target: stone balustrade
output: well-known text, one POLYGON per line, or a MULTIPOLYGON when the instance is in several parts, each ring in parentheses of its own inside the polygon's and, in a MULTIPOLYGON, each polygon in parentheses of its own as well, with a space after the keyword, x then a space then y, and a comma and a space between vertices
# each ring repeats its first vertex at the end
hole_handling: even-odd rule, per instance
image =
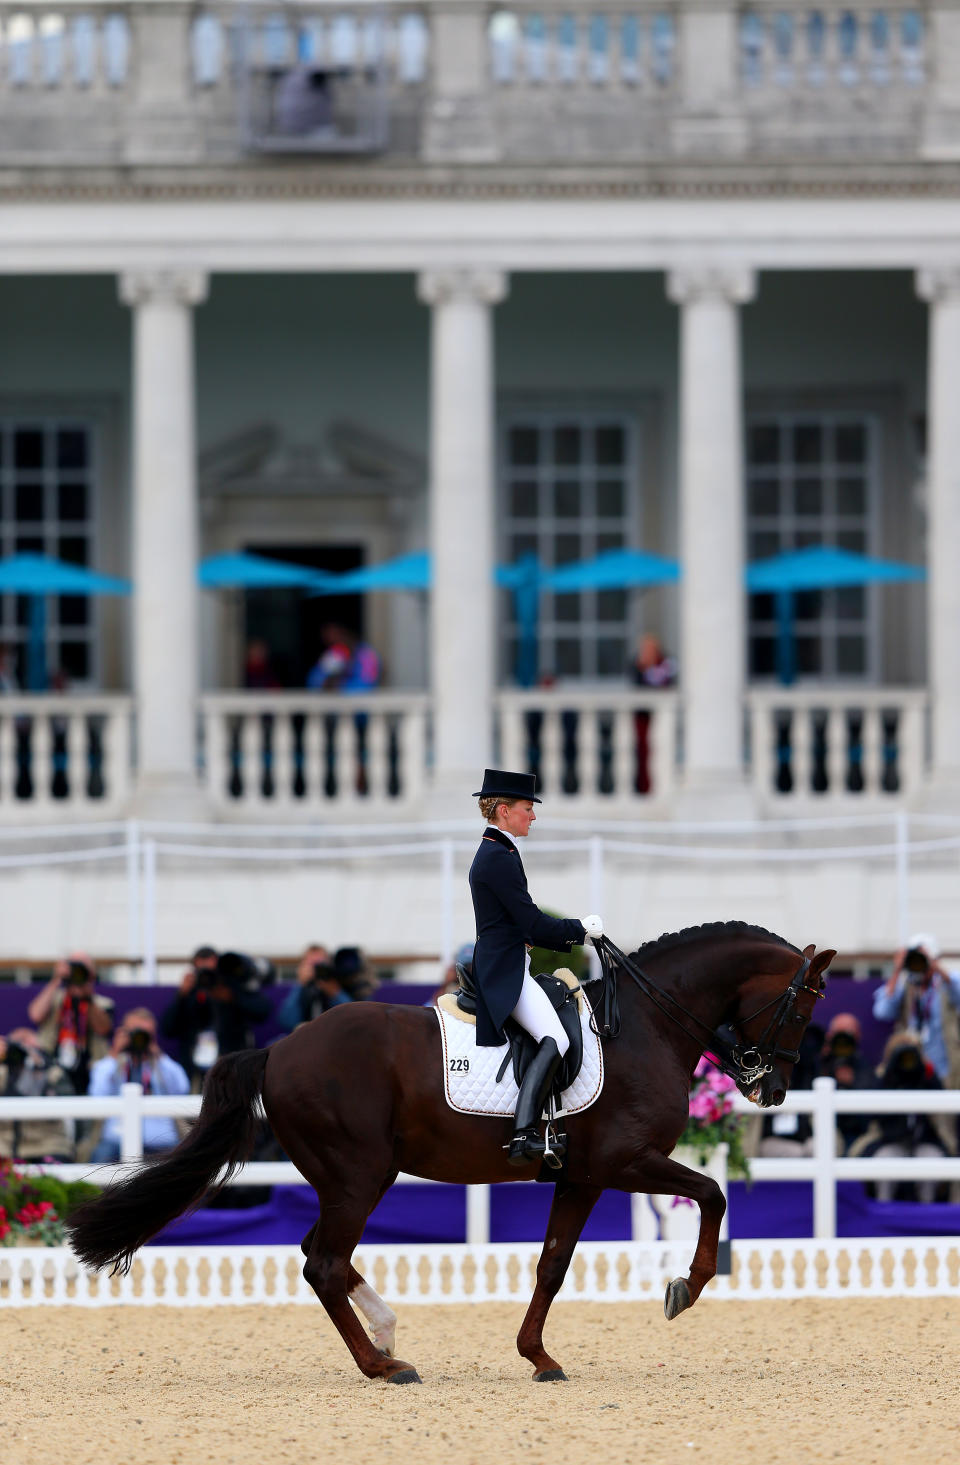
POLYGON ((921 689, 826 688, 754 690, 748 694, 748 756, 752 783, 765 807, 775 806, 781 813, 786 806, 862 804, 897 797, 908 800, 921 787, 926 765, 928 695, 921 689))
POLYGON ((166 0, 154 3, 24 0, 0 7, 0 160, 23 164, 156 162, 237 164, 253 153, 386 153, 424 162, 666 161, 694 156, 741 158, 850 156, 876 158, 943 156, 960 87, 960 12, 946 0, 872 9, 835 1, 661 6, 651 0, 584 5, 549 3, 484 4, 479 0, 391 0, 376 7, 309 0, 236 4, 166 0))
POLYGON ((235 813, 297 814, 315 818, 318 813, 344 814, 363 810, 410 812, 424 792, 427 763, 427 699, 425 695, 381 692, 364 695, 293 693, 213 693, 202 696, 203 754, 203 785, 215 811, 235 813))
POLYGON ((131 733, 132 699, 122 696, 7 695, 0 698, 0 823, 19 823, 25 816, 56 819, 77 815, 115 814, 125 807, 131 792, 131 733))

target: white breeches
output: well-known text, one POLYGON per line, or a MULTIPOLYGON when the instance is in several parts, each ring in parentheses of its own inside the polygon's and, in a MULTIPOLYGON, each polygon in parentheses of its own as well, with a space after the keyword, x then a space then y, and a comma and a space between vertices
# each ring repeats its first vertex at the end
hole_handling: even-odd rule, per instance
POLYGON ((554 1038, 561 1056, 565 1055, 569 1047, 569 1041, 558 1015, 552 1006, 547 995, 527 971, 524 975, 523 984, 519 1000, 511 1014, 516 1021, 539 1042, 548 1037, 554 1038))

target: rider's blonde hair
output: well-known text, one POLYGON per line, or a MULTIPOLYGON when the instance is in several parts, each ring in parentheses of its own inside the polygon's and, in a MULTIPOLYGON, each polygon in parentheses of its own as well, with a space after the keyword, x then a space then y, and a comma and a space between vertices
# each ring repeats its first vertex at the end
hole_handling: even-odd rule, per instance
POLYGON ((483 818, 488 822, 494 822, 497 807, 501 805, 511 807, 522 800, 514 797, 498 796, 487 796, 479 799, 479 809, 483 818))

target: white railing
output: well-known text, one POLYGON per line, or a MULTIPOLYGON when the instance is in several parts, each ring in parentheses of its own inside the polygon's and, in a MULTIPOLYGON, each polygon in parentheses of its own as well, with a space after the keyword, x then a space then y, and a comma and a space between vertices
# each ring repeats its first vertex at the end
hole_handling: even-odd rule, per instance
POLYGON ((600 810, 604 806, 654 799, 666 800, 675 789, 677 776, 678 698, 675 692, 626 691, 619 687, 606 691, 565 690, 501 691, 496 696, 500 766, 530 769, 537 774, 538 787, 549 794, 554 810, 600 810))
MULTIPOLYGON (((110 1276, 84 1271, 67 1248, 0 1250, 0 1307, 158 1305, 194 1306, 316 1304, 316 1295, 303 1278, 303 1255, 296 1246, 233 1245, 214 1248, 157 1246, 139 1252, 127 1276, 110 1276)), ((731 1272, 708 1283, 703 1297, 713 1300, 778 1300, 803 1297, 831 1298, 960 1296, 960 1245, 956 1238, 921 1237, 820 1241, 798 1240, 733 1242, 731 1272)), ((400 1245, 361 1245, 353 1255, 354 1265, 388 1303, 409 1305, 499 1302, 526 1304, 533 1290, 541 1243, 400 1245)), ((563 1301, 617 1302, 661 1300, 666 1281, 689 1270, 692 1248, 682 1243, 580 1242, 557 1299, 563 1301)))
POLYGON ((787 97, 805 93, 812 99, 837 96, 879 93, 888 98, 904 91, 916 97, 928 77, 927 17, 923 5, 857 7, 852 5, 788 4, 767 5, 761 3, 748 5, 741 14, 740 39, 741 78, 747 95, 766 93, 783 105, 787 97))
POLYGON ((926 766, 926 715, 929 698, 925 690, 908 688, 865 689, 820 687, 808 688, 752 689, 746 697, 749 735, 749 765, 752 785, 766 805, 847 805, 893 797, 908 798, 920 789, 926 766))
POLYGON ((428 699, 425 694, 384 692, 358 694, 304 693, 213 693, 202 696, 204 785, 217 811, 329 812, 412 807, 422 796, 426 776, 428 699))
MULTIPOLYGON (((836 1184, 843 1180, 924 1180, 960 1182, 960 1158, 845 1158, 837 1155, 837 1116, 843 1114, 960 1114, 960 1090, 937 1091, 838 1090, 832 1078, 815 1079, 813 1090, 789 1093, 779 1113, 811 1115, 814 1156, 807 1158, 756 1159, 751 1163, 752 1180, 806 1180, 814 1182, 814 1237, 820 1241, 836 1239, 836 1184)), ((126 1084, 119 1097, 0 1098, 0 1120, 120 1117, 122 1165, 92 1167, 88 1164, 57 1164, 38 1168, 65 1180, 88 1179, 104 1184, 142 1159, 142 1120, 148 1116, 196 1117, 200 1108, 200 1096, 145 1096, 139 1084, 126 1084)), ((229 1183, 239 1185, 304 1184, 304 1177, 288 1162, 254 1162, 243 1166, 229 1183)), ((469 1186, 466 1243, 476 1245, 489 1243, 489 1186, 469 1186)), ((650 1239, 645 1220, 636 1206, 632 1211, 634 1240, 650 1239)), ((754 1115, 758 1110, 738 1095, 735 1106, 738 1113, 754 1115)), ((403 1174, 401 1183, 421 1184, 438 1183, 403 1174)))
POLYGON ((131 734, 132 700, 127 696, 18 695, 4 694, 0 699, 0 824, 21 819, 27 810, 42 816, 117 812, 128 798, 131 786, 131 734))

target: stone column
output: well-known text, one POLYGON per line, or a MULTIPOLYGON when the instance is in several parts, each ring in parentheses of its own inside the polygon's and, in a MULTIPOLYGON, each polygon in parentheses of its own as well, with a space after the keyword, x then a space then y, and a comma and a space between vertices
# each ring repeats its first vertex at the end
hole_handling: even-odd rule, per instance
POLYGON ((494 565, 494 407, 492 307, 506 297, 507 281, 499 271, 450 270, 425 272, 418 279, 418 298, 431 306, 430 543, 433 575, 430 608, 430 680, 433 701, 434 783, 439 795, 470 793, 492 754, 495 612, 494 565))
POLYGON ((928 677, 932 707, 932 778, 938 788, 960 803, 960 571, 960 373, 960 265, 919 271, 917 278, 917 293, 930 304, 928 344, 927 555, 927 608, 928 677))
POLYGON ((744 499, 743 422, 738 305, 752 298, 755 278, 749 269, 704 268, 675 270, 668 278, 668 296, 680 306, 679 463, 680 495, 681 620, 680 680, 684 715, 685 789, 697 796, 743 794, 743 701, 745 681, 744 499))
POLYGON ((120 297, 133 311, 132 475, 133 479, 134 682, 137 699, 138 806, 145 812, 187 807, 197 797, 196 744, 199 644, 197 579, 198 533, 193 332, 192 308, 207 297, 207 276, 200 272, 129 272, 120 277, 120 297))

